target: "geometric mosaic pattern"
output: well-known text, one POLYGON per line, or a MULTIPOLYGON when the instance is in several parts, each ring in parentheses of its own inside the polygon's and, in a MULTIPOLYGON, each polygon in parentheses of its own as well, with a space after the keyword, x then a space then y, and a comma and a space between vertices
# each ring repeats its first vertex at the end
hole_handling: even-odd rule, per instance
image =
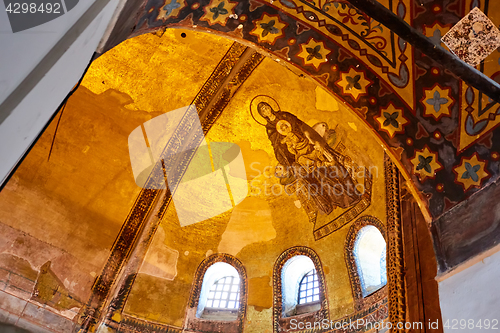
POLYGON ((402 108, 396 108, 391 102, 387 108, 381 108, 379 116, 375 118, 379 126, 380 130, 388 134, 390 138, 394 138, 396 134, 404 133, 404 127, 408 124, 408 120, 404 117, 402 108))
POLYGON ((464 158, 459 166, 455 167, 453 171, 455 172, 456 176, 456 182, 462 185, 465 191, 466 191, 473 186, 480 187, 482 181, 489 177, 489 174, 486 169, 487 162, 479 158, 477 153, 475 153, 469 158, 464 158))

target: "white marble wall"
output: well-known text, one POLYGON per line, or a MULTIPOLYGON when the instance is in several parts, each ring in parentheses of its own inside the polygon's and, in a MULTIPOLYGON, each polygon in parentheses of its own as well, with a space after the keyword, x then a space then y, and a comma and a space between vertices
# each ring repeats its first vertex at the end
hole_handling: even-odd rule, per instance
POLYGON ((439 292, 443 323, 444 326, 448 321, 448 327, 444 327, 444 332, 472 332, 476 333, 481 332, 500 332, 500 252, 496 252, 471 266, 439 282, 439 292), (460 319, 465 319, 467 323, 467 327, 463 330, 460 324, 460 319), (490 322, 490 329, 485 329, 485 321, 487 318, 490 322), (496 329, 492 329, 493 322, 497 322, 496 329), (482 328, 478 326, 480 319, 482 328), (472 323, 474 323, 474 328, 472 328, 472 323), (454 321, 455 318, 458 322, 454 321))
POLYGON ((115 12, 120 0, 111 0, 94 18, 88 25, 78 20, 96 0, 81 1, 69 12, 62 16, 42 25, 16 33, 12 32, 4 6, 0 3, 0 143, 0 185, 26 151, 49 120, 66 96, 79 80, 98 46, 115 12), (57 43, 73 25, 79 25, 79 35, 71 36, 70 40, 74 40, 71 45, 53 66, 44 66, 48 69, 42 79, 28 93, 16 90, 37 65, 45 63, 49 64, 51 59, 42 60, 54 48, 57 43), (2 104, 9 97, 23 98, 14 110, 2 104))

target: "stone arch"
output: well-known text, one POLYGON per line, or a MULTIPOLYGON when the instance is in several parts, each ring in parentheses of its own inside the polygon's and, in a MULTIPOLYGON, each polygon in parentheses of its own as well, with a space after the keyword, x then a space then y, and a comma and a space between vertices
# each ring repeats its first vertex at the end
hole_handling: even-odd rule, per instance
MULTIPOLYGON (((206 31, 218 34, 238 41, 246 45, 250 45, 250 43, 252 47, 258 48, 262 52, 267 52, 268 55, 272 57, 276 57, 276 54, 272 52, 268 52, 269 50, 264 49, 260 46, 251 43, 238 37, 232 36, 226 33, 222 33, 216 30, 202 29, 198 27, 191 26, 191 29, 197 29, 202 31, 206 31)), ((351 109, 357 117, 363 119, 359 112, 353 111, 354 106, 350 105, 351 109)), ((381 140, 381 144, 386 148, 388 148, 386 143, 379 136, 375 135, 376 138, 381 140)), ((316 82, 324 87, 325 87, 325 83, 315 77, 316 82)), ((181 25, 172 25, 171 28, 186 28, 185 26, 181 25)), ((154 30, 155 31, 160 32, 166 27, 161 27, 154 30)), ((390 148, 385 150, 394 155, 394 153, 390 148)), ((401 167, 402 163, 398 163, 403 173, 405 169, 401 167)), ((147 33, 148 31, 144 31, 144 32, 137 34, 139 35, 143 33, 147 33)), ((370 123, 365 122, 368 127, 370 123)), ((331 90, 329 88, 329 92, 333 94, 331 90)), ((152 30, 148 32, 153 32, 153 30, 152 30)), ((400 162, 397 159, 396 162, 400 162)), ((273 322, 276 323, 276 321, 273 322)))

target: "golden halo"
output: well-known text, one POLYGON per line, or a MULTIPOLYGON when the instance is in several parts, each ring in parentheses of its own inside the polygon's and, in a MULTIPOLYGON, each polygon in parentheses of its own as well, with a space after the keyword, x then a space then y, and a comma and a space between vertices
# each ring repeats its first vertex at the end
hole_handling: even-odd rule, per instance
POLYGON ((279 120, 276 125, 276 128, 279 134, 286 136, 291 132, 291 125, 288 121, 284 120, 279 120), (284 130, 283 127, 284 125, 289 130, 284 130))
POLYGON ((257 95, 251 100, 250 107, 250 112, 253 119, 259 124, 265 126, 267 122, 266 119, 261 116, 258 112, 257 107, 260 102, 265 102, 270 105, 275 112, 277 112, 281 111, 280 107, 276 100, 273 98, 269 96, 265 95, 257 95))

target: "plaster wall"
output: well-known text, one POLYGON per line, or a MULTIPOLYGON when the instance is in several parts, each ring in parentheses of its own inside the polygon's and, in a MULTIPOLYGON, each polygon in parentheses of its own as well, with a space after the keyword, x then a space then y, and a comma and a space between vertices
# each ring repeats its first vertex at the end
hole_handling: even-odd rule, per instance
POLYGON ((485 320, 489 320, 491 325, 490 330, 496 322, 496 329, 500 329, 500 290, 498 287, 498 276, 500 276, 500 252, 497 252, 470 267, 451 276, 439 283, 439 293, 444 332, 456 332, 458 328, 462 332, 478 332, 485 328, 485 320), (467 326, 463 330, 460 323, 461 319, 467 321, 467 326), (469 327, 469 322, 475 324, 469 327), (482 325, 482 329, 475 325, 482 325))

